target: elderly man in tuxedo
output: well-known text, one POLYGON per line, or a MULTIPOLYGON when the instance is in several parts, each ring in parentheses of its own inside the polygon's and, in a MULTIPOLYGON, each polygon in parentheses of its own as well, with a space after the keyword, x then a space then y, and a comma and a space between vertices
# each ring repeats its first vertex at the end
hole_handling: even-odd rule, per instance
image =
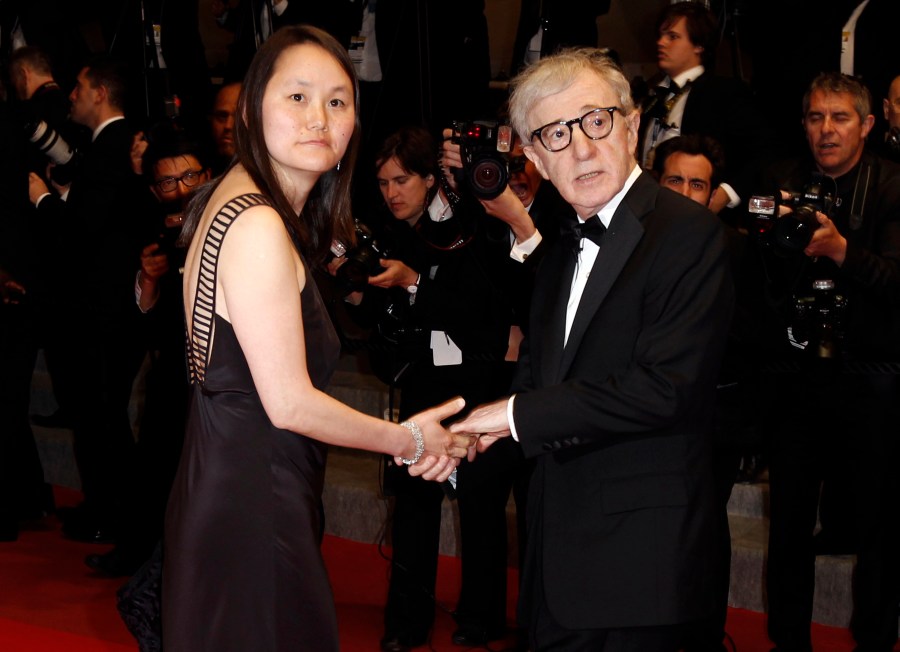
POLYGON ((520 614, 527 623, 533 650, 611 650, 677 651, 681 625, 707 616, 714 604, 709 563, 713 541, 713 491, 710 461, 712 410, 716 380, 732 306, 732 292, 722 228, 701 205, 662 187, 635 162, 639 118, 621 69, 594 49, 562 51, 529 67, 515 80, 510 109, 513 126, 527 144, 524 151, 572 208, 558 217, 566 233, 547 252, 536 278, 528 332, 519 361, 513 396, 479 407, 452 429, 480 434, 479 451, 510 434, 536 463, 528 504, 528 535, 520 614))

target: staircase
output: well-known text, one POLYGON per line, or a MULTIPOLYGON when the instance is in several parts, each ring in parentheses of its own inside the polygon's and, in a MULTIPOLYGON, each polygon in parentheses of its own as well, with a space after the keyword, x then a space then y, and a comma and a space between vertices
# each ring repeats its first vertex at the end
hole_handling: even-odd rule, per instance
MULTIPOLYGON (((389 544, 389 501, 380 491, 381 455, 348 449, 335 448, 330 451, 323 499, 326 517, 326 531, 330 534, 361 542, 389 544)), ((732 537, 731 587, 729 605, 763 613, 766 605, 764 582, 767 538, 768 483, 736 484, 728 506, 732 537)), ((819 556, 816 565, 816 587, 813 616, 815 623, 848 628, 851 615, 851 576, 854 560, 853 556, 819 556)), ((373 416, 384 416, 388 407, 388 389, 368 372, 355 356, 344 356, 329 391, 332 396, 373 416)), ((47 482, 77 489, 80 483, 72 455, 70 430, 35 427, 34 428, 47 482)), ((441 554, 457 555, 459 550, 459 521, 455 502, 444 500, 441 545, 441 554)), ((31 413, 51 413, 56 407, 41 357, 33 379, 31 413)), ((510 501, 507 512, 509 531, 509 564, 516 565, 517 558, 514 502, 510 501)), ((142 405, 142 388, 138 381, 133 396, 131 414, 135 424, 142 405)))

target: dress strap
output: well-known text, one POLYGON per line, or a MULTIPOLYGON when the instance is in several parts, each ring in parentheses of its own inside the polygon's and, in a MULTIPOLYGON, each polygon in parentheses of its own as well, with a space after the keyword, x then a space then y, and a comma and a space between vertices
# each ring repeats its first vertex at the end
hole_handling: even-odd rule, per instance
POLYGON ((271 205, 269 199, 259 193, 248 193, 234 198, 224 205, 215 216, 208 230, 203 244, 195 295, 191 318, 191 328, 187 344, 188 362, 191 383, 204 384, 209 358, 209 347, 213 332, 215 315, 218 254, 227 231, 236 218, 246 209, 260 205, 271 205))

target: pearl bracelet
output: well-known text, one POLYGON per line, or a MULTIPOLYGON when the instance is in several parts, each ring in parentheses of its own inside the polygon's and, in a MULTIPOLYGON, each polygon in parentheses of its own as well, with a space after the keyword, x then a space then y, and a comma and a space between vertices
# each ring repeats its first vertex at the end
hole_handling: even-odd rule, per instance
POLYGON ((411 458, 401 458, 401 461, 406 465, 412 465, 418 462, 424 452, 425 448, 424 436, 420 427, 413 421, 403 421, 400 425, 408 429, 412 435, 416 445, 415 455, 411 458))

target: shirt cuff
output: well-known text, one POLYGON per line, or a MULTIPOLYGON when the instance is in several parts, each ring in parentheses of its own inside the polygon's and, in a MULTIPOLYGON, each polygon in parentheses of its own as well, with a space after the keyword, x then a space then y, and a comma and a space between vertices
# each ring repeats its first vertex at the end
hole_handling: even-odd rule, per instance
POLYGON ((511 436, 517 443, 519 440, 513 417, 513 410, 514 402, 516 395, 514 394, 510 396, 507 405, 507 418, 510 429, 511 436))
POLYGON ((739 195, 736 192, 729 184, 725 183, 721 183, 718 187, 722 190, 728 195, 729 199, 727 206, 729 208, 734 208, 739 205, 741 200, 739 195))
POLYGON ((534 251, 542 241, 542 236, 537 228, 532 236, 521 243, 517 241, 513 243, 510 253, 510 257, 519 262, 524 262, 534 251))
POLYGON ((39 206, 43 199, 51 195, 51 193, 47 192, 39 196, 37 200, 36 200, 34 204, 35 208, 39 206))

